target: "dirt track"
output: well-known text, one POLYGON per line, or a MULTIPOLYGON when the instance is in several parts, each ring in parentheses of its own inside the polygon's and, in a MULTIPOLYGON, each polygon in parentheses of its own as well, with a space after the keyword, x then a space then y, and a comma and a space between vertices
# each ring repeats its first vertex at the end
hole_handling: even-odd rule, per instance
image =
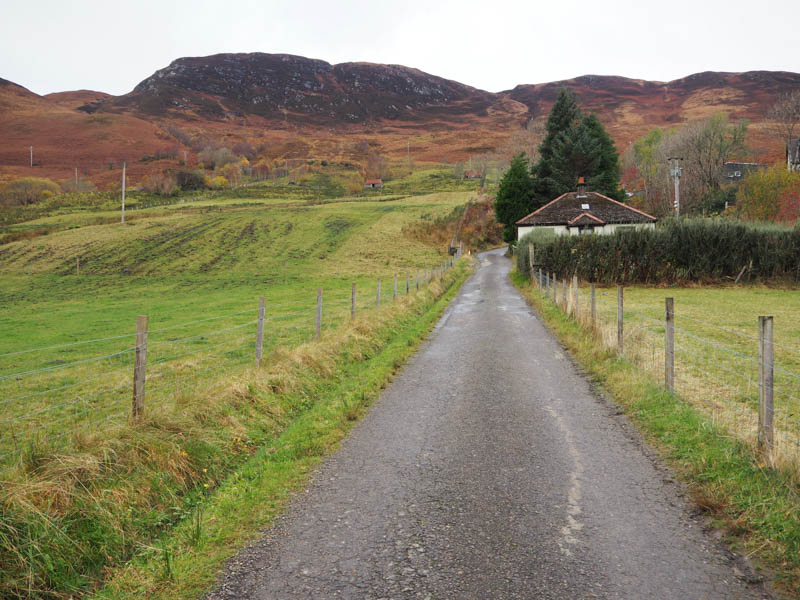
POLYGON ((649 454, 618 410, 595 393, 508 281, 509 262, 498 251, 480 255, 480 267, 454 301, 427 342, 318 473, 306 493, 299 495, 286 516, 257 543, 236 558, 211 598, 459 598, 689 598, 728 599, 772 597, 758 584, 745 583, 749 571, 711 539, 669 475, 649 454))

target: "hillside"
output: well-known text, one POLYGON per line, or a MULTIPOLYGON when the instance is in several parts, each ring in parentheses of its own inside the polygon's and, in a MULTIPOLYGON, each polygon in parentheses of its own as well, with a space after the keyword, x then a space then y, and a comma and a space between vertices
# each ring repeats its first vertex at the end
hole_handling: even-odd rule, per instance
POLYGON ((113 110, 133 107, 143 114, 187 116, 195 115, 212 119, 249 115, 280 119, 286 114, 319 125, 333 126, 377 120, 425 120, 438 115, 449 119, 457 114, 482 115, 496 99, 492 94, 400 65, 383 65, 367 63, 347 63, 332 65, 326 62, 292 55, 255 53, 251 54, 224 54, 207 57, 179 59, 140 83, 128 95, 87 106, 83 110, 113 110))
POLYGON ((779 93, 800 86, 800 74, 784 72, 700 73, 669 82, 646 81, 614 76, 587 75, 563 81, 521 85, 505 92, 491 93, 403 66, 362 63, 335 64, 293 55, 256 53, 180 58, 138 84, 130 93, 119 96, 84 90, 39 96, 11 82, 0 80, 0 180, 32 174, 64 179, 74 176, 75 167, 100 186, 114 185, 119 180, 118 165, 127 160, 134 182, 145 174, 174 166, 184 150, 190 158, 205 144, 244 145, 264 160, 311 159, 348 161, 365 167, 370 155, 423 162, 462 161, 488 152, 513 153, 509 140, 531 122, 542 123, 562 86, 574 90, 585 109, 597 113, 621 150, 652 127, 675 126, 725 110, 734 118, 749 118, 752 158, 763 161, 779 160, 783 151, 779 142, 764 132, 763 115, 779 93), (150 162, 146 158, 165 148, 173 149, 171 160, 150 162), (34 145, 34 170, 29 165, 28 146, 34 145))
POLYGON ((505 93, 510 98, 527 106, 529 119, 545 119, 560 90, 565 87, 574 91, 580 99, 582 107, 598 115, 621 150, 629 143, 655 127, 674 127, 686 122, 705 119, 718 112, 727 112, 732 119, 747 119, 750 123, 750 145, 756 159, 767 162, 782 158, 783 148, 764 131, 764 114, 782 92, 800 87, 800 74, 785 72, 752 71, 743 73, 702 72, 669 82, 655 82, 612 76, 587 75, 564 81, 532 85, 520 85, 505 93))

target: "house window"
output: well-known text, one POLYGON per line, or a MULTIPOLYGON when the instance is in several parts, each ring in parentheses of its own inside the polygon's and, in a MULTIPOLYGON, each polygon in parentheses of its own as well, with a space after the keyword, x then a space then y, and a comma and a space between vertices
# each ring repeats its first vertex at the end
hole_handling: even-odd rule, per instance
POLYGON ((590 205, 586 203, 582 203, 581 206, 582 210, 588 210, 590 209, 590 205))
POLYGON ((594 227, 590 226, 580 226, 579 229, 579 235, 583 235, 592 234, 594 233, 594 227))

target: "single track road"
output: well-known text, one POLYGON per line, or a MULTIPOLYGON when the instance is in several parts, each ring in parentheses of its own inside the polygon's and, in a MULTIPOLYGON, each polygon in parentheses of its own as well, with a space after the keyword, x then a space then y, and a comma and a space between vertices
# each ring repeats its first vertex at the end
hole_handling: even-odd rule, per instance
POLYGON ((772 597, 745 566, 704 531, 703 522, 665 468, 661 467, 617 408, 597 394, 508 280, 510 263, 499 250, 479 255, 479 265, 419 352, 399 374, 349 436, 317 472, 305 493, 298 494, 286 515, 257 542, 232 561, 210 599, 382 598, 461 599, 517 598, 748 599, 772 597))

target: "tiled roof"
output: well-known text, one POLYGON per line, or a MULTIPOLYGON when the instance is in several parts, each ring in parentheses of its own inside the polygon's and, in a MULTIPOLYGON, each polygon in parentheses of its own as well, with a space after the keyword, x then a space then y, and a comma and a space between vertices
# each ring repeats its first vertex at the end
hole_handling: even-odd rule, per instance
POLYGON ((516 226, 547 225, 580 225, 584 223, 576 219, 588 219, 585 224, 602 224, 653 223, 657 221, 655 217, 595 192, 568 192, 516 222, 516 226))
POLYGON ((382 184, 382 180, 380 179, 368 179, 366 180, 365 181, 365 185, 378 184, 382 184))

